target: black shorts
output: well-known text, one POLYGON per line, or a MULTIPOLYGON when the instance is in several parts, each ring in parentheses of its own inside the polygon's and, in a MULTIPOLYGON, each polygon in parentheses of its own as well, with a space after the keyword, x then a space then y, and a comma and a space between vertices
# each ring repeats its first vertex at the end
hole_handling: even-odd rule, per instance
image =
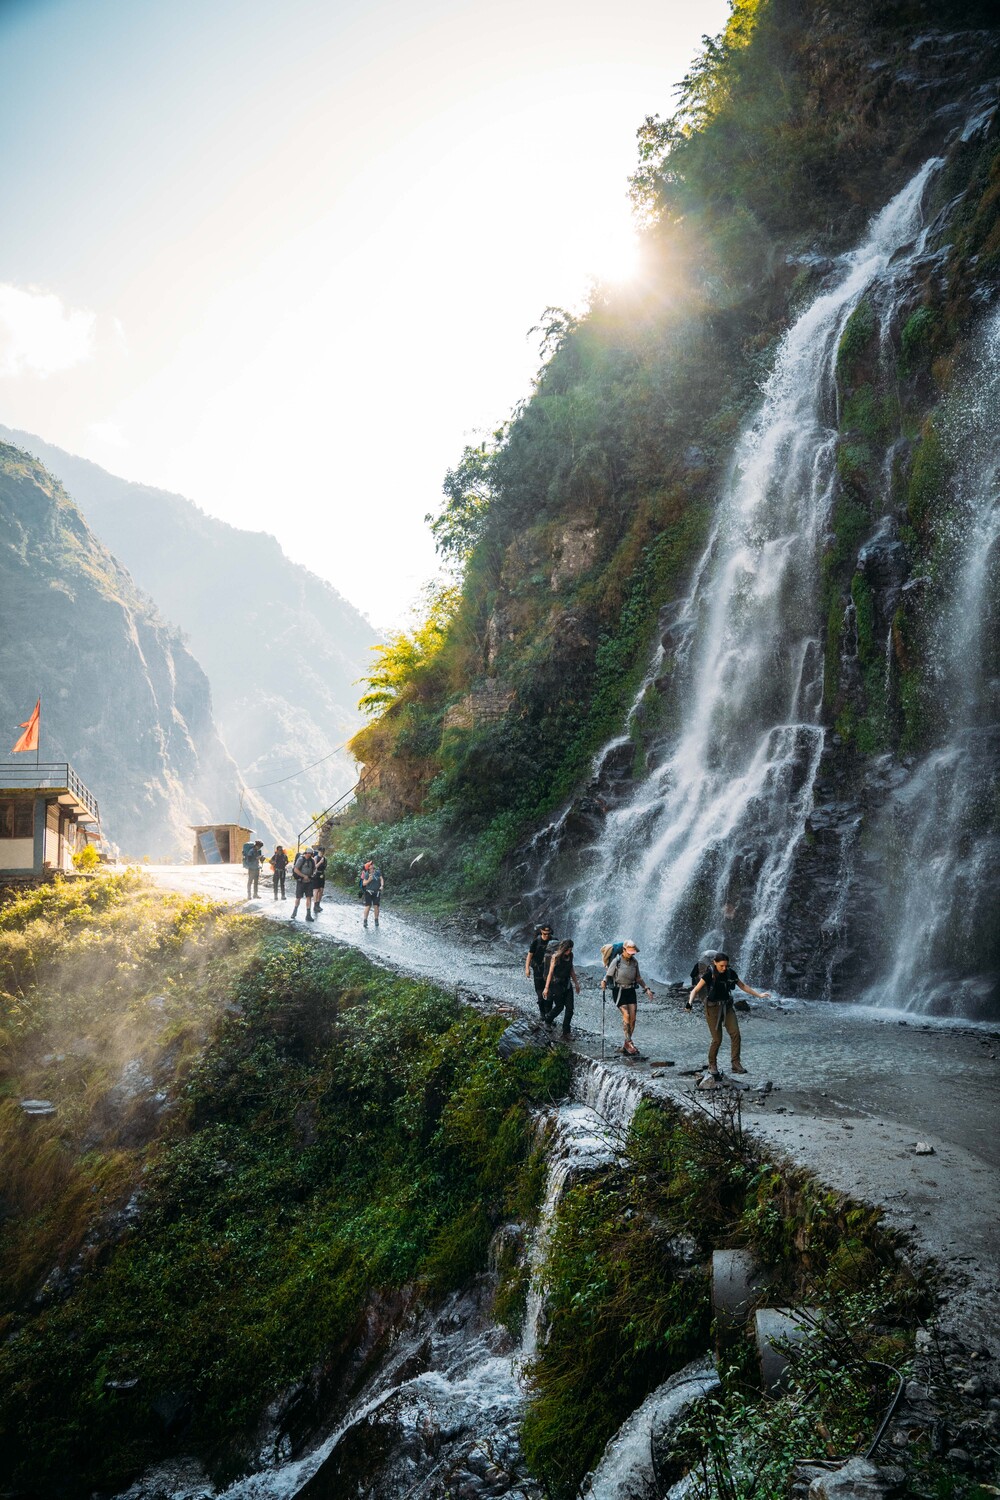
POLYGON ((381 895, 381 891, 374 891, 366 890, 362 893, 364 905, 368 907, 375 905, 380 905, 381 895))
POLYGON ((308 897, 312 895, 315 888, 315 884, 313 880, 306 880, 296 877, 296 900, 300 900, 304 896, 308 897))
POLYGON ((325 876, 314 879, 313 883, 314 889, 317 893, 322 892, 325 888, 325 876))
POLYGON ((630 1006, 636 1006, 637 1002, 637 990, 635 986, 619 989, 617 995, 615 1002, 619 1007, 630 1006))

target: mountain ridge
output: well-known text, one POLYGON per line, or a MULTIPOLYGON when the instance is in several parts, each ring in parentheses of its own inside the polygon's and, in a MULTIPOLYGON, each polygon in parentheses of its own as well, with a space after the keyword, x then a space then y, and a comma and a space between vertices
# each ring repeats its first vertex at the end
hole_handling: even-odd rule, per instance
POLYGON ((92 461, 66 452, 36 435, 0 426, 0 434, 33 454, 62 481, 94 531, 169 620, 180 629, 211 683, 215 714, 221 733, 248 784, 264 791, 289 837, 350 788, 357 776, 353 760, 343 747, 363 721, 356 707, 357 683, 367 669, 367 653, 379 638, 373 626, 330 583, 287 557, 271 533, 250 531, 213 517, 184 496, 115 476, 92 461), (300 776, 301 768, 320 760, 313 773, 300 776))

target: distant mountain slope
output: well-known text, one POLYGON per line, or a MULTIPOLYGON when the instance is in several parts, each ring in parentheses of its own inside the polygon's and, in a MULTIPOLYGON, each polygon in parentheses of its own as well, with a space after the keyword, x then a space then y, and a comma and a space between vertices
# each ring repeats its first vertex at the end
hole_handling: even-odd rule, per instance
MULTIPOLYGON (((238 768, 223 744, 213 721, 209 682, 175 630, 163 621, 126 572, 94 536, 60 484, 31 456, 0 442, 0 733, 10 736, 0 747, 4 760, 20 722, 42 695, 42 759, 71 761, 100 801, 104 833, 132 857, 174 857, 189 853, 192 842, 189 823, 236 818, 242 789, 238 768)), ((250 796, 248 821, 265 828, 266 810, 250 796)))
MULTIPOLYGON (((378 638, 374 628, 333 587, 287 558, 273 536, 243 530, 212 518, 182 496, 123 480, 32 435, 0 427, 0 434, 36 455, 63 483, 95 532, 172 622, 181 628, 210 681, 215 714, 223 737, 250 787, 277 781, 343 744, 362 722, 357 710, 358 680, 368 664, 368 651, 378 638)), ((351 757, 340 753, 302 776, 268 787, 263 796, 289 822, 284 835, 292 834, 354 783, 356 768, 351 757)))

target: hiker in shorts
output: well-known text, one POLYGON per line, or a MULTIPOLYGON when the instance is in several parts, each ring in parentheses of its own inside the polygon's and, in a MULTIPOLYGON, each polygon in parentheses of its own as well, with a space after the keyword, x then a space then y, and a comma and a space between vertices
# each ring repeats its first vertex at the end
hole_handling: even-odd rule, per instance
POLYGON ((717 952, 708 969, 691 990, 685 1009, 691 1011, 696 997, 704 995, 706 1020, 710 1033, 710 1043, 708 1055, 708 1071, 713 1081, 720 1082, 722 1075, 717 1066, 718 1053, 721 1044, 723 1026, 729 1035, 731 1051, 731 1070, 734 1075, 748 1072, 741 1062, 741 1034, 733 1003, 733 991, 738 988, 749 995, 762 999, 770 998, 770 992, 758 992, 746 985, 729 965, 729 956, 723 952, 717 952))
POLYGON ((568 1038, 574 1010, 574 992, 578 996, 582 990, 573 965, 573 940, 563 940, 558 946, 548 963, 548 970, 542 996, 548 1007, 547 1014, 543 1012, 544 1020, 551 1025, 559 1015, 563 1014, 562 1035, 568 1038))
POLYGON ((315 863, 314 883, 314 898, 313 911, 314 915, 318 915, 322 908, 321 904, 324 896, 327 861, 324 850, 319 846, 315 846, 312 852, 315 863))
POLYGON ((373 860, 369 860, 364 863, 359 879, 359 888, 364 904, 363 927, 367 928, 370 912, 374 911, 374 925, 377 930, 379 926, 380 900, 384 885, 384 880, 380 871, 375 865, 373 860))
POLYGON ((274 852, 268 861, 272 872, 272 884, 275 902, 279 899, 279 890, 282 902, 286 899, 285 884, 285 876, 289 861, 288 856, 283 846, 276 845, 274 852))
POLYGON ((243 861, 247 874, 247 899, 257 898, 259 894, 259 883, 261 867, 263 860, 263 841, 258 839, 247 849, 243 861))
POLYGON ((613 958, 601 983, 602 991, 610 984, 613 988, 614 998, 622 1016, 624 1036, 623 1054, 630 1057, 641 1056, 633 1041, 637 1010, 637 989, 641 987, 649 998, 654 998, 652 990, 646 985, 639 971, 637 945, 630 940, 622 944, 621 954, 613 958))
POLYGON ((525 976, 533 979, 539 1011, 543 1020, 548 1018, 548 1006, 543 997, 546 978, 546 951, 552 936, 551 926, 546 923, 539 928, 529 947, 525 959, 525 976))
POLYGON ((304 898, 306 907, 305 920, 309 922, 314 921, 311 908, 314 890, 315 861, 310 849, 304 849, 299 852, 293 866, 293 875, 295 879, 295 900, 290 920, 296 919, 300 903, 304 898))

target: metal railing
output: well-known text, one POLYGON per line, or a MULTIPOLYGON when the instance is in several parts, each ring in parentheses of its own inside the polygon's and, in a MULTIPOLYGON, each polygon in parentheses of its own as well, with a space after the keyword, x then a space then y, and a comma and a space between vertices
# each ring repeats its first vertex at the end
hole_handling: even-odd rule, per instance
POLYGON ((306 835, 314 830, 321 830, 336 818, 348 810, 364 787, 366 778, 362 776, 357 783, 327 808, 316 816, 298 835, 297 848, 301 847, 306 835))
POLYGON ((20 764, 0 765, 0 795, 5 791, 32 790, 51 790, 71 793, 81 805, 100 823, 99 806, 97 800, 69 763, 20 764))

